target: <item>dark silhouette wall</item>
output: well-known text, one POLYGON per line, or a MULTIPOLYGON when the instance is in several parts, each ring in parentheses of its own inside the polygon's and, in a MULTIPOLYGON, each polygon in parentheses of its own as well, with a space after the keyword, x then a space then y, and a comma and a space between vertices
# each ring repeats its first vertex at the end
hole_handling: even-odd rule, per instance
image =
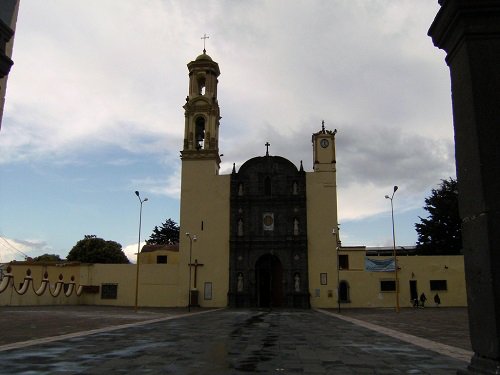
POLYGON ((474 355, 465 374, 500 374, 500 179, 500 0, 440 0, 441 7, 429 31, 435 45, 447 52, 446 62, 450 69, 455 139, 456 164, 459 193, 459 205, 462 227, 471 339, 474 355))

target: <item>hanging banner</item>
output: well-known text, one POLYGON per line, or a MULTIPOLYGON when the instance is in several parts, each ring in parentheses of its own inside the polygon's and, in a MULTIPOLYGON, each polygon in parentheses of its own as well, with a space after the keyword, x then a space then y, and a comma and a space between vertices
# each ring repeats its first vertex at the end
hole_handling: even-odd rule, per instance
POLYGON ((394 258, 384 259, 378 260, 380 259, 375 259, 365 258, 365 271, 372 272, 394 272, 395 270, 395 265, 394 258))

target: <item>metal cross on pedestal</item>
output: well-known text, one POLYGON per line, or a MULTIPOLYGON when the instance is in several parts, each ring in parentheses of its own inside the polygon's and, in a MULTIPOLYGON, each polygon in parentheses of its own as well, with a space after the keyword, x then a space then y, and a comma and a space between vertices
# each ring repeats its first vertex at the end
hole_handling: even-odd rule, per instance
POLYGON ((269 152, 268 151, 270 144, 271 143, 267 142, 265 143, 266 149, 266 156, 269 156, 269 152))

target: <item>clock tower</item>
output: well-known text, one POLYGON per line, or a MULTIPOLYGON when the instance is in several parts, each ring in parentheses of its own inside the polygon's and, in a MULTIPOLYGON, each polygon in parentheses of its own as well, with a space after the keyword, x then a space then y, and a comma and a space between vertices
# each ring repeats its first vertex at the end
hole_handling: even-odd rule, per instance
POLYGON ((313 148, 313 167, 314 171, 321 172, 334 172, 336 169, 335 146, 335 137, 337 130, 332 131, 330 130, 325 130, 324 120, 322 123, 322 130, 318 132, 313 134, 312 138, 313 148))
POLYGON ((309 284, 313 297, 311 301, 311 306, 332 306, 336 305, 338 288, 336 282, 331 283, 326 279, 326 284, 330 287, 325 287, 325 280, 321 281, 321 277, 335 276, 332 270, 338 270, 338 250, 340 246, 339 227, 337 213, 337 194, 335 140, 336 130, 327 130, 323 120, 321 130, 312 135, 313 153, 313 172, 307 173, 307 217, 308 233, 315 233, 308 236, 308 260, 310 280, 309 284))

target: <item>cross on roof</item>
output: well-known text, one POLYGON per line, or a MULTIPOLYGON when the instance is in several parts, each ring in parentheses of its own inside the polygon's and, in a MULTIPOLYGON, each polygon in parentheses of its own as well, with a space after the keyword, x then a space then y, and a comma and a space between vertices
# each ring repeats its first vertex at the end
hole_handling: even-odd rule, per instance
POLYGON ((204 47, 203 52, 205 55, 206 51, 206 39, 209 39, 209 35, 208 37, 206 34, 205 32, 203 37, 200 38, 203 40, 204 47))
POLYGON ((266 149, 266 156, 269 156, 269 152, 268 151, 270 144, 271 143, 267 142, 265 143, 266 149))

